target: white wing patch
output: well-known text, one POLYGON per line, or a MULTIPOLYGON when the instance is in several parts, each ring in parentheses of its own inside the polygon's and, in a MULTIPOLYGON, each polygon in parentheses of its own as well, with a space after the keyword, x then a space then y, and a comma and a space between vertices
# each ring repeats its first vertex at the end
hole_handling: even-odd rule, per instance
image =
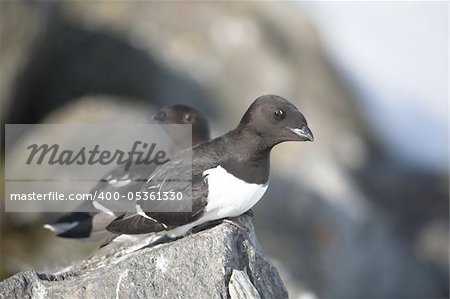
POLYGON ((122 179, 116 180, 118 179, 112 179, 108 181, 108 185, 109 184, 113 186, 118 188, 121 187, 125 186, 131 183, 131 179, 127 178, 126 179, 122 179))
POLYGON ((110 210, 106 208, 106 207, 102 205, 97 201, 94 201, 92 202, 94 207, 104 213, 111 216, 114 216, 114 213, 110 210))
POLYGON ((69 223, 47 224, 42 227, 48 229, 56 234, 61 234, 67 231, 68 231, 78 225, 80 223, 77 221, 69 223))
POLYGON ((153 221, 160 224, 166 229, 167 227, 164 223, 160 222, 159 222, 155 219, 149 216, 143 211, 141 206, 138 204, 136 204, 136 210, 138 215, 140 215, 140 216, 153 221))

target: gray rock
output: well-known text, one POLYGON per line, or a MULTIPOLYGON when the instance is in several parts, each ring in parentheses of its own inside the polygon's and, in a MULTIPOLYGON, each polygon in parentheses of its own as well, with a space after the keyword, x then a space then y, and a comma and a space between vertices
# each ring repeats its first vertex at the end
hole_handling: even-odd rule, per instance
POLYGON ((233 220, 239 225, 225 222, 207 230, 190 235, 178 240, 148 248, 145 241, 132 244, 122 244, 104 248, 82 262, 50 274, 39 274, 32 270, 16 274, 0 283, 0 298, 92 298, 253 298, 287 298, 287 292, 276 269, 268 259, 256 239, 253 226, 248 216, 242 216, 233 220))
POLYGON ((246 272, 238 270, 233 270, 230 280, 229 285, 229 292, 231 299, 259 299, 261 298, 259 294, 246 272))

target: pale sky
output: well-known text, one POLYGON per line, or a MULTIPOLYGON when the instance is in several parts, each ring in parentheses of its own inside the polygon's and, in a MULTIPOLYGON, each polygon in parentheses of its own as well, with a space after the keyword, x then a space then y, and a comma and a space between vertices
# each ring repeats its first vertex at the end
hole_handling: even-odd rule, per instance
POLYGON ((393 156, 411 165, 432 170, 448 170, 448 164, 448 62, 448 3, 443 2, 301 2, 297 3, 313 18, 321 33, 322 38, 328 52, 346 80, 355 88, 361 100, 361 106, 377 132, 382 137, 393 156))

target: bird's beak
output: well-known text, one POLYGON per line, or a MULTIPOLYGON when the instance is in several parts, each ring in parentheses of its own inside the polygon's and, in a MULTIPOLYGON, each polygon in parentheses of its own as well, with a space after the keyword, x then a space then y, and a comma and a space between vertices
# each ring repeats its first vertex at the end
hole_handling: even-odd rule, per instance
POLYGON ((314 141, 313 133, 312 132, 309 128, 308 126, 303 126, 300 128, 289 128, 293 133, 302 138, 302 140, 307 141, 314 141))
POLYGON ((165 121, 167 116, 166 117, 166 113, 162 110, 160 110, 153 115, 153 119, 160 122, 164 122, 165 121))

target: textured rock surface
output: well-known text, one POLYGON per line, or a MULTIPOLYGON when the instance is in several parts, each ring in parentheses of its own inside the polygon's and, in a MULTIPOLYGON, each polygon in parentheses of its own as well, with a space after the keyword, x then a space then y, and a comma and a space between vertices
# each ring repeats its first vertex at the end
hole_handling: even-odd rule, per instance
POLYGON ((235 220, 241 227, 226 222, 204 231, 199 232, 176 241, 149 248, 141 248, 145 242, 134 244, 130 248, 124 245, 108 247, 99 251, 82 262, 51 274, 39 274, 32 270, 16 274, 0 283, 0 297, 7 298, 127 298, 287 298, 287 293, 276 269, 264 254, 256 238, 249 216, 241 216, 235 220))
MULTIPOLYGON (((204 108, 206 103, 219 109, 218 115, 208 114, 215 137, 233 127, 254 97, 267 93, 277 93, 290 99, 304 111, 317 140, 309 145, 287 144, 278 147, 272 154, 271 182, 264 198, 256 205, 254 222, 262 245, 277 266, 292 297, 297 298, 307 291, 320 297, 363 298, 393 298, 448 297, 448 176, 416 173, 388 157, 358 109, 365 102, 356 100, 352 87, 343 84, 338 69, 333 67, 320 40, 325 39, 294 2, 197 2, 103 1, 21 2, 25 12, 10 8, 19 1, 8 1, 0 21, 10 23, 0 44, 3 50, 2 75, 11 67, 11 75, 22 70, 28 75, 13 89, 10 80, 0 83, 17 91, 11 107, 17 109, 14 120, 32 121, 39 111, 44 122, 54 122, 54 101, 66 99, 78 104, 76 111, 70 111, 74 106, 61 103, 60 108, 69 113, 59 113, 61 122, 73 119, 93 119, 92 112, 101 120, 123 117, 138 118, 134 112, 122 110, 113 116, 97 101, 98 110, 78 98, 86 94, 101 93, 138 98, 158 106, 168 102, 182 102, 204 108), (32 27, 43 49, 33 53, 30 63, 19 64, 13 55, 28 57, 27 52, 15 49, 29 49, 17 33, 18 28, 26 32, 25 27, 32 27), (54 29, 42 36, 38 23, 54 29), (26 19, 31 8, 40 19, 26 19)), ((8 214, 2 219, 7 219, 12 233, 3 234, 4 271, 9 274, 21 271, 29 264, 33 268, 78 258, 85 253, 75 241, 61 240, 40 228, 39 223, 30 224, 27 234, 20 220, 31 215, 8 214)), ((129 106, 138 102, 123 99, 122 103, 129 106)))

